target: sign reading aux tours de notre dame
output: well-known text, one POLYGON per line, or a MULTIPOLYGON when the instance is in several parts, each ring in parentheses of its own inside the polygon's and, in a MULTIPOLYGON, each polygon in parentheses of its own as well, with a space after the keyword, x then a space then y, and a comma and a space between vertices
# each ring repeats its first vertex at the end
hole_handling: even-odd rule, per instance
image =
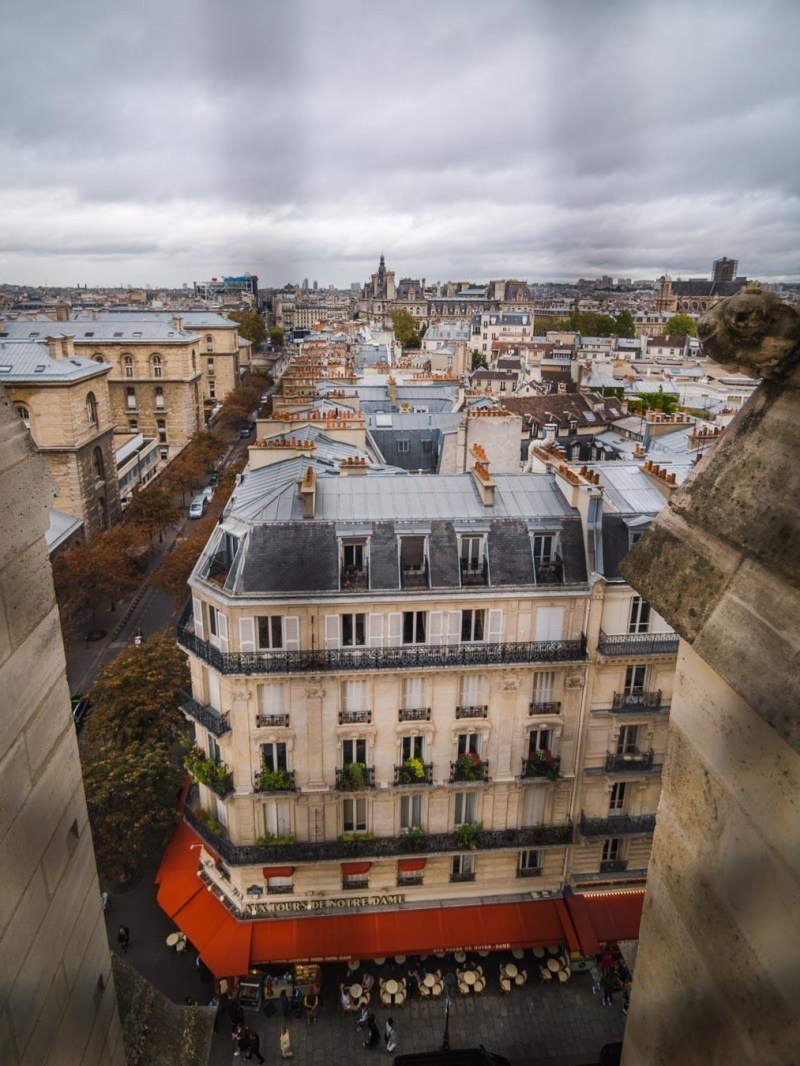
POLYGON ((247 916, 258 917, 273 915, 342 909, 354 909, 362 907, 374 907, 393 906, 404 903, 406 899, 405 894, 373 895, 300 901, 290 901, 270 903, 247 903, 247 916))

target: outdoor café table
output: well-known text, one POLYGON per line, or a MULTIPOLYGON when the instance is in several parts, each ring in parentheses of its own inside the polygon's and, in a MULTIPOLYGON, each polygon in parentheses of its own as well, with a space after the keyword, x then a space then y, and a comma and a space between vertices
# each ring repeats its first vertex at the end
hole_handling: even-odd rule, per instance
POLYGON ((512 954, 515 959, 520 960, 524 958, 524 952, 521 948, 516 948, 512 950, 512 954))
POLYGON ((168 948, 175 948, 181 938, 181 934, 178 932, 173 932, 167 936, 166 940, 166 944, 168 948))
POLYGON ((360 961, 355 959, 350 959, 347 964, 349 971, 353 972, 359 969, 360 965, 360 961))
POLYGON ((432 988, 436 983, 437 979, 435 974, 429 972, 424 976, 423 982, 427 988, 432 988))
POLYGON ((448 954, 444 951, 439 950, 441 951, 435 951, 434 954, 436 958, 443 958, 448 954))
POLYGON ((533 951, 534 958, 541 959, 545 957, 545 950, 540 947, 534 947, 533 951))
POLYGON ((396 955, 394 957, 395 962, 399 965, 403 965, 406 961, 406 956, 402 954, 396 955))
POLYGON ((454 957, 457 963, 464 963, 466 960, 466 953, 462 951, 458 951, 454 953, 454 957))
POLYGON ((551 972, 556 973, 560 968, 559 961, 555 958, 551 958, 547 960, 547 967, 551 972))
POLYGON ((361 984, 352 984, 349 989, 351 997, 355 1000, 359 1000, 362 995, 363 990, 361 984))
POLYGON ((553 956, 558 956, 561 951, 560 945, 550 945, 546 948, 548 955, 553 956))
POLYGON ((516 977, 518 971, 517 967, 512 963, 508 963, 505 968, 505 972, 508 977, 512 979, 516 977))
POLYGON ((486 958, 489 956, 490 952, 486 950, 481 950, 476 953, 482 958, 486 958))
POLYGON ((477 974, 473 971, 464 971, 463 976, 464 982, 471 987, 476 983, 477 978, 477 974))
POLYGON ((374 959, 375 963, 380 966, 384 964, 386 960, 385 957, 378 957, 374 959))
POLYGON ((390 996, 394 996, 399 990, 399 985, 397 981, 393 979, 390 979, 385 982, 385 990, 390 996))

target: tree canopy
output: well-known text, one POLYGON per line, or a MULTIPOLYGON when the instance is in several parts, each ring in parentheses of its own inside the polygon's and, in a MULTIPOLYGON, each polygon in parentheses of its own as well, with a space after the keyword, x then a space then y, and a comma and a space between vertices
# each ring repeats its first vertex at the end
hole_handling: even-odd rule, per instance
POLYGON ((667 321, 664 327, 664 335, 676 337, 697 336, 697 321, 689 315, 685 314, 676 314, 667 321))
POLYGON ((426 327, 418 328, 416 321, 407 309, 401 308, 391 311, 392 328, 396 339, 404 348, 419 348, 426 327))
POLYGON ((141 530, 131 525, 119 525, 99 535, 92 541, 78 544, 56 557, 53 566, 54 584, 65 630, 73 629, 70 621, 77 613, 87 610, 91 612, 93 626, 97 607, 106 600, 113 611, 116 600, 133 590, 141 579, 138 561, 145 548, 141 530))
POLYGON ((218 419, 221 424, 227 426, 240 426, 247 422, 251 415, 259 406, 260 396, 259 392, 251 386, 245 385, 239 385, 228 393, 223 403, 218 419))
POLYGON ((271 327, 269 330, 269 336, 270 344, 274 347, 282 347, 284 343, 284 330, 279 327, 271 327))
POLYGON ((163 533, 176 524, 179 519, 179 512, 173 504, 171 496, 161 484, 155 484, 137 491, 125 512, 125 521, 143 530, 152 541, 156 533, 163 539, 163 533))
POLYGON ((635 338, 635 325, 633 317, 629 310, 624 310, 616 316, 616 333, 617 337, 630 338, 635 338))
POLYGON ((255 346, 262 344, 266 341, 267 337, 266 327, 263 319, 256 311, 250 310, 229 312, 229 318, 237 322, 239 326, 238 332, 243 339, 248 340, 255 346))

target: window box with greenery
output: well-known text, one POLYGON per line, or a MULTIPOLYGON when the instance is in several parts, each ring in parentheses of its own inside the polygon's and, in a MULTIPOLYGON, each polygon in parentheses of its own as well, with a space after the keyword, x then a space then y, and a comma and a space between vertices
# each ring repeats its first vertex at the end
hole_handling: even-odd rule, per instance
POLYGON ((412 852, 424 852, 428 847, 428 836, 420 827, 415 827, 405 831, 402 835, 402 850, 412 852))
POLYGON ((358 762, 344 764, 342 768, 336 770, 336 789, 342 791, 361 791, 374 786, 374 767, 367 767, 364 763, 358 762))
POLYGON ((454 834, 457 847, 464 850, 476 850, 481 841, 483 833, 483 828, 482 824, 470 823, 466 823, 457 827, 454 834))
POLYGON ((197 781, 205 785, 223 799, 233 791, 233 781, 232 774, 227 765, 210 758, 201 749, 194 747, 185 755, 184 764, 189 774, 197 781))
POLYGON ((467 752, 459 756, 455 763, 451 763, 451 781, 488 781, 488 761, 480 759, 479 755, 473 752, 467 752))
POLYGON ((552 756, 550 752, 546 750, 533 751, 528 759, 523 759, 523 769, 522 776, 526 778, 544 777, 552 781, 559 779, 560 765, 560 758, 552 756))
POLYGON ((280 848, 292 846, 296 843, 296 837, 292 834, 280 835, 266 834, 256 839, 256 845, 260 847, 275 848, 280 848))
POLYGON ((226 831, 222 824, 218 820, 218 819, 202 808, 196 808, 193 812, 195 817, 208 831, 211 835, 222 838, 226 836, 226 831))
POLYGON ((395 768, 395 785, 417 785, 430 784, 432 780, 432 764, 426 764, 419 758, 411 757, 395 768))
POLYGON ((343 853, 347 855, 357 855, 368 852, 369 848, 364 846, 375 840, 375 836, 372 832, 352 831, 342 833, 336 840, 342 847, 343 853))
POLYGON ((266 764, 262 764, 261 771, 255 775, 254 785, 257 792, 288 792, 295 791, 295 772, 284 769, 271 770, 266 764))

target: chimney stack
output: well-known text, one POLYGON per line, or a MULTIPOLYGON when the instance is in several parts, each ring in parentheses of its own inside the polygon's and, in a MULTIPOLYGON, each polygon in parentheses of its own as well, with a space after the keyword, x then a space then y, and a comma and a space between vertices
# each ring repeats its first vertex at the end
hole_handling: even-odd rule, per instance
POLYGON ((304 476, 299 483, 299 494, 303 504, 303 518, 313 518, 315 514, 316 476, 313 468, 309 466, 304 476))

